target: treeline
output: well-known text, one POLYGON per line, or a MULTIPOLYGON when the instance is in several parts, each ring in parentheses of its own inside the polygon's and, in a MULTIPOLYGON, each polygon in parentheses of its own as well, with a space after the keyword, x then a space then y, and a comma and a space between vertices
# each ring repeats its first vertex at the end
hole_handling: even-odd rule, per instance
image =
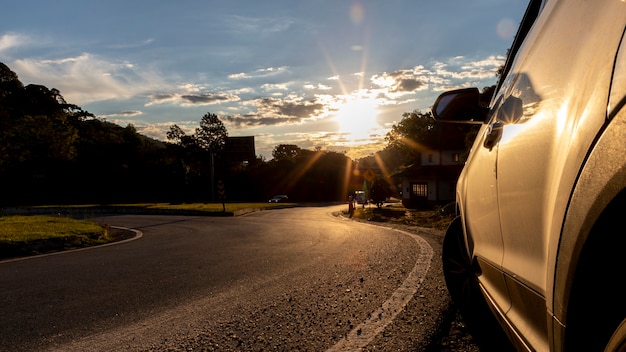
POLYGON ((215 184, 219 181, 223 182, 227 202, 250 201, 265 201, 275 194, 288 194, 293 201, 341 201, 363 181, 351 178, 354 162, 342 153, 318 150, 312 151, 289 145, 275 147, 273 160, 267 162, 258 157, 246 164, 229 161, 223 152, 223 140, 228 134, 216 115, 210 114, 204 116, 195 134, 186 136, 175 124, 170 130, 167 141, 159 141, 140 134, 131 124, 124 127, 100 119, 79 107, 66 102, 58 90, 32 84, 25 86, 19 81, 18 76, 5 65, 0 62, 0 197, 0 206, 47 204, 97 204, 135 202, 199 202, 220 201, 216 195, 215 184))
MULTIPOLYGON (((103 120, 64 99, 57 89, 32 84, 24 86, 13 71, 0 61, 0 206, 48 204, 101 204, 139 202, 168 202, 172 203, 221 201, 216 189, 217 184, 223 185, 226 202, 265 201, 276 194, 287 194, 290 200, 299 202, 342 201, 357 190, 368 189, 376 202, 389 196, 399 196, 392 175, 406 166, 418 163, 420 153, 464 142, 441 133, 442 125, 432 119, 430 112, 415 111, 403 114, 403 119, 390 130, 385 139, 387 143, 381 151, 355 162, 341 152, 303 149, 295 145, 279 145, 275 147, 270 162, 256 156, 245 164, 230 158, 224 148, 228 132, 216 114, 207 113, 201 119, 195 133, 187 135, 176 125, 171 126, 165 142, 139 134, 132 124, 123 127, 103 120), (364 173, 371 169, 377 174, 365 184, 364 173)), ((465 140, 466 150, 470 147, 477 130, 472 126, 457 126, 465 140)), ((482 94, 486 102, 491 95, 492 87, 487 87, 482 94)))

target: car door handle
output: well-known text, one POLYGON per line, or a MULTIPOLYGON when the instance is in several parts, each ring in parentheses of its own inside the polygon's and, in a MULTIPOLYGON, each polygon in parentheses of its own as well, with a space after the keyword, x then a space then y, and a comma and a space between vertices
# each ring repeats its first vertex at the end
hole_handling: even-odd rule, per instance
POLYGON ((502 136, 503 123, 499 122, 495 122, 488 126, 485 132, 485 136, 483 146, 490 150, 499 142, 502 136))

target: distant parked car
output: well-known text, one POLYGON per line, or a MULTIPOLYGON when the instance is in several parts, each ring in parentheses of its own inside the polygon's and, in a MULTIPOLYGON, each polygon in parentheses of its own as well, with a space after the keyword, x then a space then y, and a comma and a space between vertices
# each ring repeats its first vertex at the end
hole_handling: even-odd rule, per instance
POLYGON ((355 199, 358 204, 367 204, 367 201, 366 196, 364 191, 356 191, 355 194, 355 199))
POLYGON ((286 195, 277 195, 273 197, 269 200, 270 203, 274 203, 287 202, 288 200, 288 196, 286 195))

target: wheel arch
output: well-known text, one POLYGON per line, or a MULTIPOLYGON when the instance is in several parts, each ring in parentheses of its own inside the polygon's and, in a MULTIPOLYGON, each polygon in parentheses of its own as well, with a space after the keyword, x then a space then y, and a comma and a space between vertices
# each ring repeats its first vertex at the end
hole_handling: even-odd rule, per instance
POLYGON ((585 344, 600 343, 605 338, 607 326, 614 323, 610 319, 623 320, 623 312, 626 307, 626 300, 618 295, 610 296, 606 292, 619 292, 620 282, 616 278, 618 273, 622 275, 626 269, 626 260, 617 259, 626 257, 626 233, 623 229, 624 210, 626 210, 626 145, 620 142, 626 134, 626 109, 622 110, 604 130, 587 159, 571 197, 564 223, 557 254, 552 291, 551 322, 555 351, 574 346, 578 349, 585 344), (621 224, 623 234, 619 235, 616 230, 621 224), (609 317, 609 311, 616 313, 614 318, 609 317), (590 335, 597 336, 598 340, 594 342, 590 335), (596 331, 589 331, 592 326, 596 331))

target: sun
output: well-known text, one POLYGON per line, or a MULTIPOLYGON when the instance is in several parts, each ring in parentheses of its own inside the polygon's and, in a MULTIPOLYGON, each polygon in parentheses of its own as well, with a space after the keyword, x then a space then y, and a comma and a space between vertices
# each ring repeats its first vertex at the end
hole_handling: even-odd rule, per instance
POLYGON ((343 134, 346 138, 350 140, 350 144, 360 144, 367 143, 374 132, 379 126, 377 119, 379 111, 377 102, 372 99, 355 99, 347 102, 341 106, 334 117, 335 121, 339 124, 339 132, 343 134))

